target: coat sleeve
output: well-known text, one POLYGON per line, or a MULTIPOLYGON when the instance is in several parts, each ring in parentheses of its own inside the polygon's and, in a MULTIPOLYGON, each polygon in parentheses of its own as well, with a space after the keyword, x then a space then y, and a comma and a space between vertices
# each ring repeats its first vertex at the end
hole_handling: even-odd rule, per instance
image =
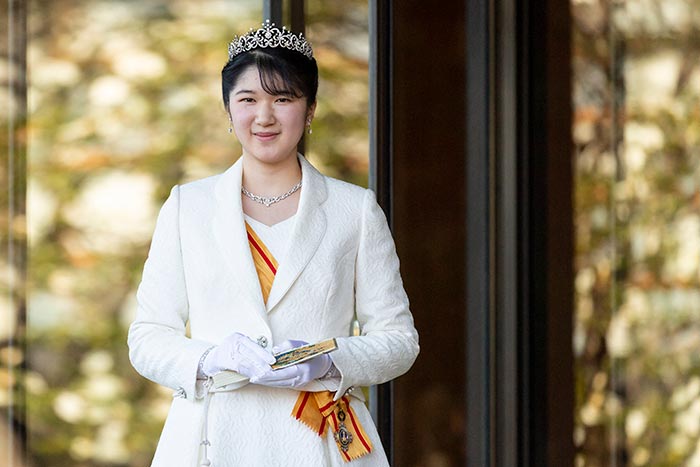
POLYGON ((188 319, 188 302, 181 250, 179 221, 179 187, 175 186, 160 211, 147 260, 145 264, 142 279, 137 292, 137 315, 129 329, 128 340, 130 360, 135 369, 143 376, 155 382, 178 391, 178 395, 188 398, 195 395, 197 368, 201 355, 212 345, 206 342, 191 339, 186 336, 186 326, 188 319))
POLYGON ((419 353, 418 336, 410 311, 408 298, 403 287, 395 245, 384 214, 371 191, 367 190, 364 197, 361 231, 355 269, 355 300, 356 314, 362 331, 360 336, 337 338, 338 350, 330 354, 342 376, 335 399, 341 397, 350 386, 364 386, 384 383, 407 372, 419 353))

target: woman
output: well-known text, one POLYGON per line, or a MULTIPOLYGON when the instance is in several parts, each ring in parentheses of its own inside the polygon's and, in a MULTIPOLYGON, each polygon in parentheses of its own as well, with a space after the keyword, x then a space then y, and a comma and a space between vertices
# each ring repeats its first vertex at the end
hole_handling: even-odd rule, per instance
POLYGON ((231 41, 228 61, 222 72, 223 100, 234 132, 244 148, 241 158, 223 174, 174 187, 160 212, 138 294, 138 313, 129 330, 130 361, 144 377, 176 390, 152 466, 334 466, 338 465, 379 466, 389 464, 358 387, 382 383, 407 372, 419 352, 418 339, 399 273, 399 262, 386 220, 371 191, 322 175, 295 151, 305 129, 310 132, 316 104, 318 72, 311 48, 304 38, 269 24, 231 41), (274 354, 298 345, 335 338, 338 349, 284 369, 273 370, 274 354), (224 370, 241 374, 240 382, 217 388, 211 378, 224 370), (361 336, 350 335, 354 318, 361 324, 361 336))

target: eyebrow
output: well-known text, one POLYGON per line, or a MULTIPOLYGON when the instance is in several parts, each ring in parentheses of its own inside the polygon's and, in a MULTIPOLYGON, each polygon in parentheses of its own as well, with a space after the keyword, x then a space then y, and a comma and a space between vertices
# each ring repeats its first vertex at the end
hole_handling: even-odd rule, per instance
MULTIPOLYGON (((281 91, 279 92, 271 95, 278 96, 284 96, 290 98, 300 98, 294 92, 290 91, 281 91)), ((256 91, 252 90, 243 89, 241 90, 237 91, 233 94, 235 95, 246 94, 251 94, 255 95, 256 91)))

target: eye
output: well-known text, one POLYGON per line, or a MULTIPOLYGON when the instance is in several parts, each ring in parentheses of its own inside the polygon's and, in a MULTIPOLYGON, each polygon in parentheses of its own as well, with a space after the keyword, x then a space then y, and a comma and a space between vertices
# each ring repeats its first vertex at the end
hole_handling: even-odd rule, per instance
POLYGON ((239 102, 250 103, 252 103, 256 101, 251 97, 244 97, 240 99, 239 98, 239 102))
POLYGON ((276 99, 276 102, 285 103, 292 102, 292 99, 288 97, 281 96, 276 99))

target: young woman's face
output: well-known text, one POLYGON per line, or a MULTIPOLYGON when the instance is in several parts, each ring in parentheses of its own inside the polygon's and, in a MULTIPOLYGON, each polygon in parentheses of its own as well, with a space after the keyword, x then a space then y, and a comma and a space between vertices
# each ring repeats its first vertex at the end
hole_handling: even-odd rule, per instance
POLYGON ((314 106, 307 108, 306 97, 297 98, 292 95, 270 95, 262 88, 258 70, 255 66, 250 66, 242 73, 230 94, 229 110, 233 128, 243 148, 244 156, 252 157, 263 163, 275 165, 296 157, 297 145, 301 138, 308 118, 312 118, 314 106))

